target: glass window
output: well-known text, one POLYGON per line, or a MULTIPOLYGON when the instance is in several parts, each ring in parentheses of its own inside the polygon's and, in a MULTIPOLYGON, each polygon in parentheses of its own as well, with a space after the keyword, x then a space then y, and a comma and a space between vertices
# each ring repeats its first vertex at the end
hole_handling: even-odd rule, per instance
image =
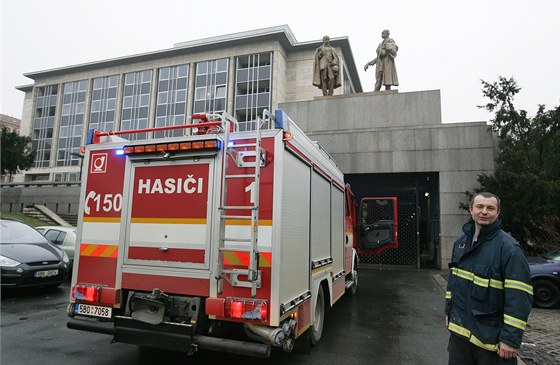
POLYGON ((101 89, 103 84, 103 79, 101 78, 96 78, 98 79, 94 79, 93 84, 93 88, 94 90, 98 89, 101 89))
MULTIPOLYGON (((137 129, 142 128, 147 128, 141 126, 140 118, 145 117, 149 114, 149 106, 152 81, 152 70, 146 70, 144 71, 134 72, 125 74, 125 84, 122 113, 121 116, 121 130, 137 129)), ((138 134, 132 134, 127 137, 133 140, 143 138, 144 134, 141 136, 138 134)))
POLYGON ((182 78, 187 78, 188 76, 188 65, 181 65, 177 67, 177 77, 182 78))
POLYGON ((206 87, 198 87, 200 88, 196 88, 195 93, 195 100, 202 100, 206 99, 206 87))
POLYGON ((177 90, 176 94, 176 98, 175 100, 179 102, 184 101, 185 103, 187 99, 187 95, 186 90, 177 90))
MULTIPOLYGON (((158 96, 156 114, 157 118, 156 123, 158 127, 179 125, 185 122, 178 122, 184 120, 186 112, 185 102, 187 98, 188 73, 189 65, 179 65, 159 69, 158 96)), ((155 138, 181 135, 185 132, 181 130, 170 130, 168 131, 162 131, 155 133, 155 138)))
POLYGON ((125 85, 130 85, 134 84, 135 74, 133 73, 131 74, 126 74, 125 77, 125 85))
POLYGON ((216 71, 218 72, 223 71, 227 71, 228 63, 228 59, 221 59, 216 61, 216 71))
POLYGON ((158 99, 157 103, 158 105, 165 104, 167 103, 167 99, 168 93, 166 92, 158 92, 158 99))
POLYGON ((195 94, 193 108, 193 113, 219 113, 224 112, 227 104, 227 88, 229 59, 224 58, 217 60, 200 62, 196 64, 195 94))
MULTIPOLYGON (((89 127, 105 131, 112 130, 115 121, 116 101, 118 86, 118 75, 96 78, 93 81, 93 91, 90 115, 90 123, 89 127)), ((128 100, 125 98, 124 103, 128 100)))
POLYGON ((169 78, 169 73, 170 69, 168 68, 161 68, 160 71, 160 80, 170 79, 169 78))
POLYGON ((271 71, 272 57, 272 52, 263 53, 237 57, 236 62, 236 74, 234 116, 240 122, 246 122, 243 130, 251 129, 256 123, 248 123, 254 121, 262 115, 262 110, 266 109, 270 109, 271 101, 270 87, 272 79, 271 71))
POLYGON ((54 116, 56 112, 58 85, 49 85, 36 88, 35 93, 35 114, 32 122, 33 128, 31 135, 33 136, 32 147, 36 153, 35 163, 34 167, 47 167, 50 163, 52 140, 54 121, 54 116))
POLYGON ((226 94, 226 87, 224 86, 219 86, 221 87, 216 87, 216 97, 219 98, 225 98, 226 94))
POLYGON ((109 79, 109 87, 114 88, 116 88, 118 85, 118 79, 119 77, 115 75, 116 76, 110 76, 109 79))
POLYGON ((187 79, 185 78, 181 78, 177 80, 177 84, 176 88, 179 89, 186 89, 187 87, 187 79))
POLYGON ((70 153, 79 149, 82 143, 82 137, 85 103, 85 99, 88 82, 87 80, 78 81, 65 83, 63 87, 65 97, 62 104, 63 116, 61 119, 61 125, 59 130, 56 166, 76 166, 80 159, 70 153))
POLYGON ((227 84, 227 73, 221 72, 216 75, 216 85, 223 85, 227 84))
POLYGON ((197 63, 197 75, 200 74, 206 74, 208 69, 208 63, 206 62, 200 62, 202 63, 197 63))
POLYGON ((169 81, 165 80, 161 81, 159 81, 158 87, 158 91, 164 91, 168 90, 169 81))

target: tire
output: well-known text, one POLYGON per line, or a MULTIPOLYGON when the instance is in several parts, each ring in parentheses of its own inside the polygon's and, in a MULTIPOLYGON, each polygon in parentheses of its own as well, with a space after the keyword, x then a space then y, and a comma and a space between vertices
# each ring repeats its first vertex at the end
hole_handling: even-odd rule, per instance
POLYGON ((310 340, 312 347, 318 344, 322 336, 323 328, 324 324, 325 310, 325 298, 323 288, 321 284, 319 287, 314 313, 315 315, 315 320, 313 325, 310 330, 311 331, 310 336, 310 340))
POLYGON ((533 291, 534 293, 533 302, 536 307, 548 309, 558 307, 560 304, 560 288, 556 285, 552 281, 544 279, 538 279, 533 281, 533 291))

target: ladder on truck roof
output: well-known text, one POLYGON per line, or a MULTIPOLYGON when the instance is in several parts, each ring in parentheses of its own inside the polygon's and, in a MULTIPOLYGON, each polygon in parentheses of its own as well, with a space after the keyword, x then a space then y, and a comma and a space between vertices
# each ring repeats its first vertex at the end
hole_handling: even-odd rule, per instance
POLYGON ((265 160, 265 153, 261 147, 262 133, 262 128, 266 119, 257 117, 254 136, 246 138, 252 142, 230 145, 230 128, 225 128, 224 135, 224 142, 225 146, 222 150, 223 155, 222 176, 222 187, 219 207, 220 211, 220 224, 219 247, 220 252, 218 266, 218 294, 223 292, 223 278, 232 286, 251 288, 251 296, 255 298, 257 289, 261 287, 261 273, 259 269, 258 233, 259 213, 260 169, 265 160), (249 186, 252 191, 250 205, 242 206, 229 205, 227 201, 227 183, 234 179, 253 179, 249 186), (247 252, 249 256, 249 266, 245 269, 224 269, 223 255, 224 251, 234 251, 247 252), (226 237, 226 223, 227 219, 250 220, 250 237, 226 237), (245 168, 245 174, 231 174, 230 162, 234 162, 237 167, 245 168), (246 243, 246 245, 233 249, 224 247, 226 242, 246 243), (244 276, 247 280, 241 280, 244 276), (249 161, 244 160, 249 157, 249 161))

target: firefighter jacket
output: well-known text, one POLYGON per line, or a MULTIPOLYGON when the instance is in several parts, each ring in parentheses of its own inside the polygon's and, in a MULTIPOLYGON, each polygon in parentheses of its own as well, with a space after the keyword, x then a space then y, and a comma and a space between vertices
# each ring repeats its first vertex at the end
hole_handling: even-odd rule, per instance
POLYGON ((464 233, 454 243, 446 294, 445 312, 448 317, 448 330, 478 346, 489 351, 497 351, 499 342, 503 342, 517 349, 521 346, 522 337, 532 305, 532 288, 529 268, 524 254, 518 242, 500 228, 500 220, 482 228, 476 243, 472 244, 474 229, 474 221, 469 222, 463 226, 464 233))

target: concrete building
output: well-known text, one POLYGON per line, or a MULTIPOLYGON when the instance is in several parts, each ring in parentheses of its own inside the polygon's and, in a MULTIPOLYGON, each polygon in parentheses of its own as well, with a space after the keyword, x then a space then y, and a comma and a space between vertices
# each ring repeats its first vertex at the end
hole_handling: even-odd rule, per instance
MULTIPOLYGON (((35 167, 21 176, 24 181, 48 180, 63 181, 78 180, 80 158, 76 154, 83 145, 89 128, 105 130, 121 130, 174 125, 189 123, 189 115, 202 112, 215 113, 227 111, 240 122, 251 121, 265 109, 274 110, 280 102, 306 100, 322 94, 311 82, 315 49, 321 45, 322 41, 298 43, 287 25, 181 43, 167 50, 25 74, 35 82, 18 88, 25 93, 22 133, 32 135, 33 147, 37 152, 35 167)), ((335 90, 336 94, 361 92, 361 86, 350 48, 348 38, 331 38, 331 45, 336 48, 341 60, 342 86, 335 90)))
MULTIPOLYGON (((399 200, 399 247, 377 255, 363 255, 362 261, 367 263, 421 267, 446 267, 450 257, 451 244, 468 216, 458 205, 465 199, 464 192, 475 188, 478 174, 494 172, 496 141, 484 122, 442 124, 440 92, 436 90, 400 93, 396 90, 367 93, 363 92, 347 37, 330 38, 341 60, 342 86, 331 96, 322 96, 322 91, 311 84, 315 50, 323 41, 297 42, 287 25, 176 44, 172 49, 25 74, 35 83, 17 88, 25 93, 21 132, 32 136, 37 156, 35 167, 17 176, 21 186, 2 190, 2 211, 29 204, 22 201, 24 184, 43 181, 69 182, 79 180, 80 162, 79 149, 84 143, 88 129, 115 130, 165 126, 190 123, 189 115, 201 112, 209 113, 226 111, 250 128, 251 122, 266 109, 282 108, 311 138, 318 141, 338 163, 358 198, 366 196, 397 196, 399 200)), ((60 207, 66 213, 77 212, 78 196, 75 203, 60 207)), ((60 208, 41 193, 47 206, 56 211, 60 208)))
POLYGON ((5 127, 10 131, 14 131, 18 133, 19 133, 21 122, 21 120, 17 118, 3 114, 0 114, 0 127, 5 127))

